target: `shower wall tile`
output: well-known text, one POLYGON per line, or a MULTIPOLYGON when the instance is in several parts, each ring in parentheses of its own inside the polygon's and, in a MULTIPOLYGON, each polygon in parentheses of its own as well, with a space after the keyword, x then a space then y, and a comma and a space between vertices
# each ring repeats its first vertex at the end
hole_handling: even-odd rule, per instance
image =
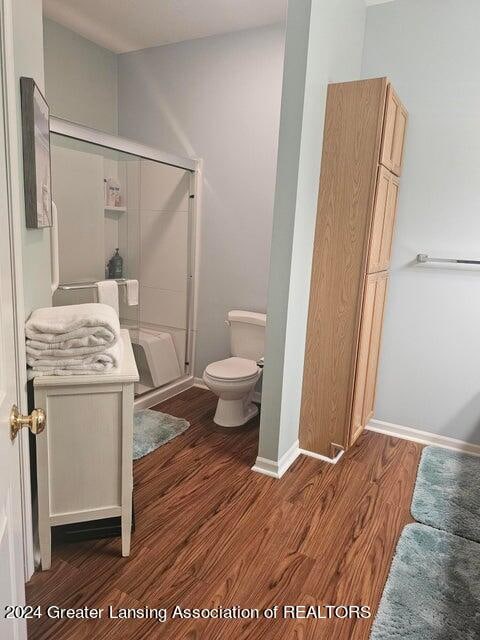
POLYGON ((187 302, 185 293, 154 288, 146 287, 142 285, 140 288, 140 322, 155 325, 163 325, 170 327, 182 329, 186 329, 187 302))
POLYGON ((104 238, 105 242, 104 261, 105 265, 115 252, 115 248, 120 248, 121 255, 123 256, 122 249, 119 242, 119 214, 106 211, 105 214, 105 233, 104 238))
POLYGON ((128 212, 117 215, 118 225, 117 223, 118 235, 118 242, 117 246, 122 257, 124 261, 123 266, 123 273, 124 277, 129 277, 129 273, 131 269, 132 265, 129 264, 128 253, 129 246, 128 237, 128 212))
POLYGON ((74 149, 52 145, 51 153, 53 198, 57 205, 58 212, 60 282, 96 281, 104 278, 104 237, 105 231, 103 185, 103 159, 95 153, 88 153, 74 149))
POLYGON ((62 290, 58 289, 53 293, 52 306, 66 306, 71 305, 93 303, 98 301, 96 289, 75 290, 62 290))
POLYGON ((138 211, 128 211, 129 264, 134 256, 130 256, 136 228, 137 232, 138 262, 139 268, 137 276, 140 284, 140 324, 145 327, 170 333, 173 339, 180 366, 184 368, 187 319, 187 284, 189 217, 189 194, 190 176, 185 171, 148 161, 141 160, 139 173, 133 165, 127 167, 128 202, 133 204, 135 200, 135 190, 138 186, 138 211))
POLYGON ((129 160, 125 162, 126 166, 126 205, 128 209, 138 210, 140 206, 140 168, 141 160, 129 160))
MULTIPOLYGON (((126 259, 126 277, 130 278, 139 279, 140 265, 139 238, 140 216, 138 210, 128 209, 124 218, 124 222, 126 229, 126 248, 122 254, 126 259)), ((123 226, 121 236, 123 239, 124 228, 123 226)), ((122 246, 122 241, 119 242, 122 246)))
POLYGON ((144 286, 173 290, 186 293, 187 285, 188 243, 188 213, 154 213, 142 211, 140 224, 141 230, 140 235, 141 257, 140 280, 144 286))
POLYGON ((140 206, 143 211, 188 212, 189 208, 189 173, 184 170, 150 161, 143 160, 141 164, 140 191, 140 206))

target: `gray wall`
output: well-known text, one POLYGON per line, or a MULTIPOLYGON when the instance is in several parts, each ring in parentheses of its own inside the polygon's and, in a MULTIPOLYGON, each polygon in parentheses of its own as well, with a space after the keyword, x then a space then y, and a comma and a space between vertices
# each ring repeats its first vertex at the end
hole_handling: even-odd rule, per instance
POLYGON ((117 133, 117 58, 116 54, 97 45, 57 23, 44 18, 45 75, 46 93, 52 114, 109 133, 117 133))
POLYGON ((119 56, 119 133, 176 154, 204 158, 204 181, 201 240, 198 331, 196 375, 201 375, 208 362, 226 357, 229 351, 228 334, 224 321, 228 309, 238 308, 264 312, 266 308, 268 275, 283 61, 284 29, 278 25, 148 49, 119 56))
POLYGON ((25 313, 27 317, 33 309, 39 307, 49 306, 51 301, 50 237, 49 230, 38 230, 26 229, 25 223, 23 181, 23 158, 21 144, 21 118, 19 78, 23 76, 33 77, 40 89, 44 90, 42 12, 42 0, 15 0, 13 4, 14 52, 14 64, 17 81, 17 110, 19 147, 20 191, 23 238, 23 269, 25 313))
POLYGON ((480 258, 480 124, 480 40, 478 36, 480 5, 477 0, 398 0, 393 3, 372 7, 368 10, 363 77, 389 75, 409 111, 410 118, 396 232, 393 248, 391 280, 387 303, 375 418, 480 444, 480 271, 474 270, 414 267, 411 262, 419 251, 445 257, 480 258))
POLYGON ((259 456, 277 461, 294 445, 298 437, 310 279, 327 87, 328 83, 359 79, 360 73, 365 17, 365 0, 345 0, 341 3, 328 0, 290 0, 287 24, 287 37, 275 202, 268 310, 269 316, 265 373, 263 387, 259 456))

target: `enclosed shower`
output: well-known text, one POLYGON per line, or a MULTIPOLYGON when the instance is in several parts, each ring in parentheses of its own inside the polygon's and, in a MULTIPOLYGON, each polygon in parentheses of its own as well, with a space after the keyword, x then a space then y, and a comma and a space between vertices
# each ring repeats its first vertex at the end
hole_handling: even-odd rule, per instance
POLYGON ((119 315, 121 325, 129 330, 140 377, 135 389, 137 398, 152 396, 153 392, 191 376, 194 333, 195 193, 197 178, 195 161, 177 158, 117 137, 104 135, 82 127, 54 119, 51 138, 52 191, 56 209, 56 223, 53 232, 54 255, 59 254, 54 266, 53 305, 63 305, 97 301, 98 295, 97 282, 114 277, 119 284, 119 315), (138 304, 133 303, 126 294, 126 280, 138 280, 138 304))

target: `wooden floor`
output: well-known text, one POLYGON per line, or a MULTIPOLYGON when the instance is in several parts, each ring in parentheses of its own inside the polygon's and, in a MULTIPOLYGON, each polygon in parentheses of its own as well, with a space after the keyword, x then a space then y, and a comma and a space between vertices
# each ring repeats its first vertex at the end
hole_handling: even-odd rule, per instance
MULTIPOLYGON (((409 509, 421 447, 417 444, 367 432, 353 449, 335 466, 302 456, 279 481, 251 472, 257 449, 258 427, 231 432, 215 429, 212 419, 217 399, 209 392, 194 388, 156 407, 161 410, 190 420, 191 429, 135 464, 135 505, 137 520, 130 559, 121 559, 119 539, 56 546, 53 550, 52 570, 35 574, 27 588, 28 604, 44 606, 54 604, 63 607, 175 607, 265 607, 284 604, 367 605, 376 611, 399 534, 410 518, 409 509)), ((29 640, 51 639, 72 640, 199 639, 258 640, 357 640, 368 638, 372 620, 277 620, 169 621, 165 623, 149 620, 52 621, 44 617, 29 624, 29 640)))

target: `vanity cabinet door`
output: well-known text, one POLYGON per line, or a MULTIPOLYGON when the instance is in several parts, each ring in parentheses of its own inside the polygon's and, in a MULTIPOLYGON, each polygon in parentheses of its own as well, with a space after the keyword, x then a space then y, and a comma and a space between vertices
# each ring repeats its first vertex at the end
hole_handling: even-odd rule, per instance
POLYGON ((381 156, 381 164, 397 176, 401 176, 405 135, 408 117, 408 113, 390 84, 387 91, 387 98, 384 123, 381 156))
POLYGON ((388 278, 388 272, 380 272, 366 276, 361 328, 357 359, 353 405, 349 444, 353 444, 362 432, 373 414, 380 347, 384 308, 388 278))
POLYGON ((399 179, 384 167, 380 166, 378 172, 376 193, 374 209, 367 272, 372 273, 387 270, 389 267, 398 196, 399 186, 399 179))

